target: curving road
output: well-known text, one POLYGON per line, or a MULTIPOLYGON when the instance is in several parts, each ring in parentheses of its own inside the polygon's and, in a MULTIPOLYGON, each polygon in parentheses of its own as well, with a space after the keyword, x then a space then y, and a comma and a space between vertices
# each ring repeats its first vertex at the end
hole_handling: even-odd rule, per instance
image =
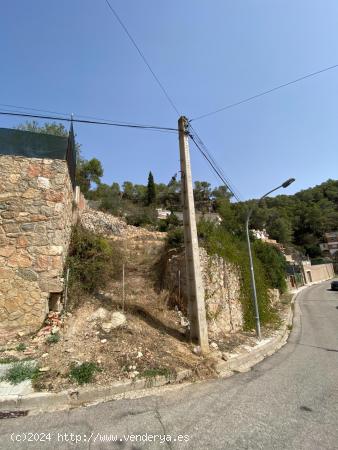
MULTIPOLYGON (((210 381, 164 391, 157 395, 130 400, 121 400, 66 412, 60 412, 0 421, 0 449, 24 448, 41 449, 48 448, 139 449, 143 448, 236 449, 304 449, 309 450, 338 449, 338 292, 329 291, 329 281, 301 291, 296 300, 294 326, 288 344, 277 353, 256 366, 249 372, 221 380, 210 381), (51 433, 51 442, 12 443, 11 437, 24 432, 41 433, 51 433), (122 439, 124 435, 130 435, 129 441, 99 442, 107 435, 115 435, 122 439), (170 435, 176 442, 160 444, 160 438, 149 435, 170 435), (156 439, 155 443, 130 442, 136 439, 136 434, 142 435, 142 439, 156 439), (75 434, 81 443, 65 442, 66 438, 76 440, 75 434), (189 436, 189 442, 177 442, 188 438, 179 435, 189 436)), ((43 437, 35 435, 35 439, 43 437)))

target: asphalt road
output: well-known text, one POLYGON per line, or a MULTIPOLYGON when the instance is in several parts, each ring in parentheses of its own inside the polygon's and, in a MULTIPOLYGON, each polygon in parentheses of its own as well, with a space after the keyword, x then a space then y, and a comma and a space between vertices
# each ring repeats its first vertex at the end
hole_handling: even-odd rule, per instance
POLYGON ((47 448, 139 449, 183 448, 196 449, 338 449, 338 292, 331 292, 327 282, 302 291, 296 300, 294 325, 288 344, 275 354, 254 367, 251 371, 225 379, 200 383, 150 396, 131 400, 120 400, 67 412, 57 412, 0 421, 0 449, 22 448, 43 449, 47 448), (118 435, 118 442, 101 442, 105 435, 118 435), (12 439, 23 439, 23 433, 30 433, 31 442, 12 442, 12 439), (172 442, 160 443, 164 435, 170 435, 172 442), (155 443, 135 441, 141 439, 156 439, 155 443), (129 434, 129 442, 123 439, 129 434), (74 439, 82 439, 77 445, 74 439))

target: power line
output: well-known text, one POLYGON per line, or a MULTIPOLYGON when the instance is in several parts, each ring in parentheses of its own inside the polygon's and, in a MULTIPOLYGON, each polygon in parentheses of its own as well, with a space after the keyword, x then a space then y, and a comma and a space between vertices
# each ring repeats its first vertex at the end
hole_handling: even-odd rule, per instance
POLYGON ((167 91, 153 70, 145 56, 130 33, 128 29, 119 16, 114 8, 110 4, 109 0, 105 0, 110 10, 125 32, 135 48, 151 73, 153 77, 157 83, 172 107, 179 116, 181 114, 172 99, 169 95, 167 91))
POLYGON ((189 129, 193 131, 192 135, 193 134, 199 143, 200 146, 202 147, 204 151, 223 178, 226 182, 226 185, 234 192, 235 192, 238 197, 239 197, 243 196, 241 194, 231 181, 225 174, 223 170, 217 162, 212 154, 208 149, 207 147, 191 124, 189 124, 189 129))
POLYGON ((218 113, 238 106, 244 103, 246 103, 258 98, 266 95, 283 88, 288 86, 299 82, 308 78, 316 76, 320 74, 336 68, 338 67, 338 64, 334 65, 306 75, 275 87, 266 91, 261 92, 257 94, 239 101, 225 106, 216 110, 209 112, 191 119, 191 122, 213 115, 218 113))
POLYGON ((0 106, 18 109, 29 110, 33 111, 49 113, 53 114, 64 115, 70 115, 70 113, 66 113, 62 112, 62 113, 54 111, 40 109, 28 107, 23 106, 19 106, 10 104, 1 104, 0 102, 0 106))
POLYGON ((240 202, 241 200, 238 195, 232 187, 228 180, 227 180, 221 172, 223 172, 213 163, 212 159, 206 150, 207 149, 203 149, 199 142, 197 142, 197 138, 194 134, 189 132, 189 135, 192 140, 202 155, 204 157, 215 173, 220 179, 225 186, 226 186, 236 199, 236 200, 240 202))
POLYGON ((82 119, 70 118, 31 114, 8 111, 0 111, 0 115, 16 116, 42 119, 53 120, 86 124, 111 126, 127 128, 142 129, 157 131, 168 132, 173 132, 177 133, 179 131, 175 128, 165 127, 150 125, 133 124, 127 123, 103 121, 86 120, 82 119))
MULTIPOLYGON (((27 110, 24 112, 30 111, 34 111, 48 113, 56 114, 62 116, 72 115, 75 117, 95 120, 109 122, 125 124, 129 125, 143 125, 139 123, 114 120, 106 118, 99 117, 79 114, 77 113, 72 113, 60 112, 48 110, 29 107, 25 106, 21 106, 9 104, 1 104, 0 102, 0 106, 8 107, 18 109, 27 110)), ((10 111, 8 112, 12 112, 14 111, 10 111)))

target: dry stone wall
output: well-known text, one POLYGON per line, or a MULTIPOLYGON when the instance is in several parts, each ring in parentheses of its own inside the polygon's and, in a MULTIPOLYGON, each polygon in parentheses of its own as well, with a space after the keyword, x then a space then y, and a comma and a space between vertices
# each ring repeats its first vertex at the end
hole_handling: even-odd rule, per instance
MULTIPOLYGON (((216 255, 210 257, 204 248, 199 248, 200 260, 205 296, 209 337, 216 339, 227 333, 235 332, 243 328, 243 318, 242 307, 240 301, 240 276, 239 271, 234 264, 228 262, 216 255)), ((178 301, 187 297, 185 258, 184 252, 177 253, 175 250, 169 257, 166 268, 165 277, 165 286, 178 301)))
POLYGON ((29 158, 14 156, 0 156, 0 318, 0 327, 4 330, 21 330, 27 333, 36 330, 42 323, 48 310, 48 300, 51 293, 61 292, 63 287, 62 273, 70 238, 72 222, 73 192, 66 161, 60 160, 29 158))

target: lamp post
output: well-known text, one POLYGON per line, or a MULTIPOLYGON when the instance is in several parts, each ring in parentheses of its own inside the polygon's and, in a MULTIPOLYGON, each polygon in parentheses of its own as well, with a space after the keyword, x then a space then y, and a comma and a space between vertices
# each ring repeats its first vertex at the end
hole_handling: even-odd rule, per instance
MULTIPOLYGON (((259 312, 256 287, 254 270, 252 254, 250 238, 249 231, 249 223, 253 210, 253 206, 247 211, 246 222, 246 234, 248 250, 249 255, 251 280, 252 294, 253 302, 255 311, 256 333, 258 339, 261 339, 260 319, 259 312)), ((295 181, 295 178, 290 178, 283 183, 277 187, 271 190, 264 195, 259 199, 258 204, 266 197, 273 192, 281 188, 285 188, 295 181)))

